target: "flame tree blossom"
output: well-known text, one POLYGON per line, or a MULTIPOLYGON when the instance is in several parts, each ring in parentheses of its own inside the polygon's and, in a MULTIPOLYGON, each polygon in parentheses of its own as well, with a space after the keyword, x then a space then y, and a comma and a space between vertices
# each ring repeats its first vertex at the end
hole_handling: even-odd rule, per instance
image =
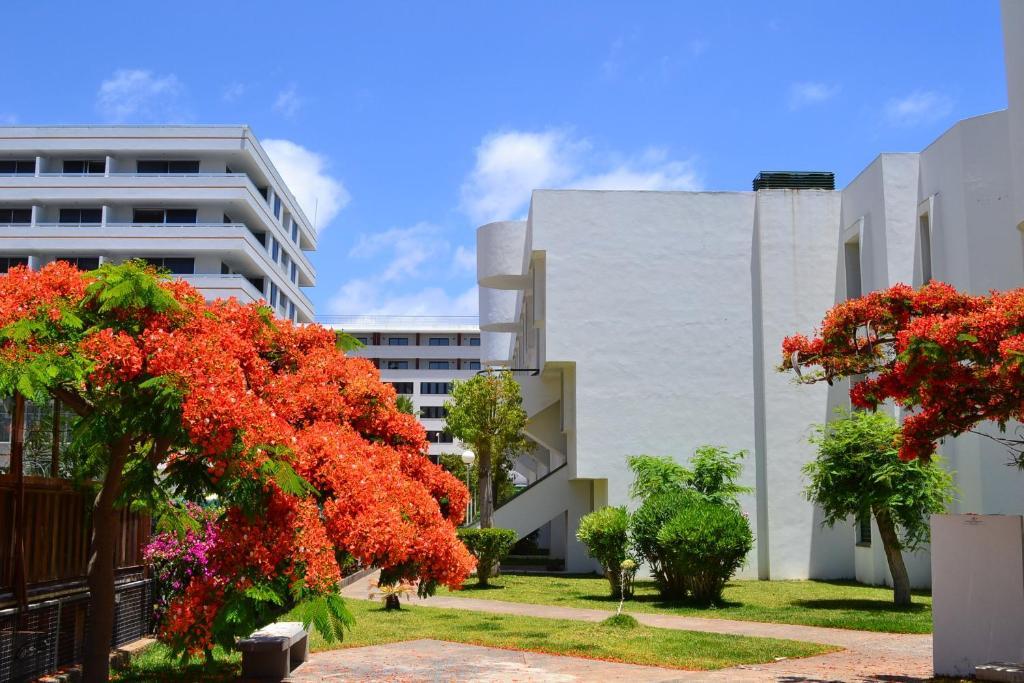
POLYGON ((104 266, 87 274, 58 261, 34 272, 19 266, 0 278, 0 394, 22 393, 31 400, 58 398, 79 417, 69 450, 81 475, 96 483, 88 582, 93 599, 89 628, 96 644, 85 653, 85 680, 105 680, 113 611, 113 560, 119 510, 129 505, 188 527, 187 513, 167 505, 171 499, 199 502, 215 494, 224 508, 202 548, 193 543, 194 561, 206 567, 165 606, 162 637, 186 654, 207 651, 216 643, 228 644, 295 603, 306 606, 305 619, 327 634, 339 635, 348 617, 338 595, 339 559, 382 567, 395 581, 416 581, 424 592, 440 584, 458 587, 475 564, 454 533, 469 500, 466 487, 427 459, 425 433, 415 418, 397 410, 395 393, 368 360, 346 357, 332 331, 274 319, 268 306, 227 300, 208 302, 186 282, 164 278, 140 262, 104 266), (446 515, 437 501, 447 499, 446 515))
MULTIPOLYGON (((902 425, 899 455, 903 460, 930 459, 939 440, 972 431, 982 422, 993 421, 1004 434, 1009 421, 1024 421, 1024 288, 981 296, 967 295, 944 283, 933 282, 917 289, 901 284, 838 304, 827 312, 819 330, 811 337, 798 334, 783 340, 781 370, 793 371, 803 383, 864 377, 853 385, 850 395, 854 406, 873 409, 890 400, 910 410, 902 425)), ((993 437, 1010 448, 1019 467, 1024 465, 1024 438, 993 437)))

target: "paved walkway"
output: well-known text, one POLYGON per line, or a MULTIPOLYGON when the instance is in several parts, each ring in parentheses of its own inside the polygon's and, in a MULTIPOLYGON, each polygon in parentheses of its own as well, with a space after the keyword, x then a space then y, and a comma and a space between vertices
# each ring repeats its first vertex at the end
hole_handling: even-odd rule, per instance
MULTIPOLYGON (((630 613, 641 623, 655 627, 761 637, 783 638, 843 646, 843 652, 758 665, 747 665, 709 672, 695 672, 603 662, 571 657, 530 653, 427 640, 318 653, 296 673, 295 681, 327 680, 482 681, 508 680, 569 681, 619 680, 650 681, 919 681, 931 678, 931 635, 880 633, 816 627, 642 613, 630 613)), ((611 612, 601 610, 551 606, 444 596, 411 601, 424 606, 593 622, 604 620, 611 612)), ((343 589, 347 597, 366 599, 370 576, 343 589)))

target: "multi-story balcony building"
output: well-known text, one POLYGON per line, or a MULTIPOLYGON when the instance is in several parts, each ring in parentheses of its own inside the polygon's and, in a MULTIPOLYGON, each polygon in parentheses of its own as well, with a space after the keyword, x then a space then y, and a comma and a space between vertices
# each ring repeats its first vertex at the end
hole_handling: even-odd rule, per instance
POLYGON ((382 380, 393 385, 398 394, 410 397, 430 443, 430 455, 435 458, 440 454, 459 452, 464 448, 445 428, 446 411, 443 404, 449 400, 452 380, 469 379, 481 369, 480 354, 480 334, 476 317, 363 316, 327 316, 320 319, 327 327, 345 332, 357 338, 364 346, 350 355, 369 358, 380 371, 382 380))
POLYGON ((315 285, 315 272, 306 254, 316 248, 316 232, 256 138, 247 126, 117 126, 0 127, 0 273, 19 263, 35 268, 54 260, 68 260, 87 270, 107 261, 144 258, 199 287, 209 298, 233 296, 242 301, 266 300, 279 316, 304 323, 313 319, 313 307, 302 288, 315 285))

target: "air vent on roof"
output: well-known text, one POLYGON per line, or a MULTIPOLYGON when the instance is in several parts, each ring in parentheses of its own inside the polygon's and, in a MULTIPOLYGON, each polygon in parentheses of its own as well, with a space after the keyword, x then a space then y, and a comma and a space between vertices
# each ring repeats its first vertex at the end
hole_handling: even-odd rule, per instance
POLYGON ((779 171, 773 172, 761 171, 754 179, 752 184, 754 191, 765 189, 816 189, 835 190, 834 172, 795 172, 779 171))

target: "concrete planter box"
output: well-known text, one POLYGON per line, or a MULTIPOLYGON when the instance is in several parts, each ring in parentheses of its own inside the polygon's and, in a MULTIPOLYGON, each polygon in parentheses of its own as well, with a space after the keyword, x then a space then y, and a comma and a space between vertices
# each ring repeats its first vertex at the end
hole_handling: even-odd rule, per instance
POLYGON ((936 675, 959 677, 975 675, 975 667, 993 662, 1024 662, 1024 517, 991 515, 933 515, 931 519, 931 544, 934 636, 933 643, 933 662, 936 675))

